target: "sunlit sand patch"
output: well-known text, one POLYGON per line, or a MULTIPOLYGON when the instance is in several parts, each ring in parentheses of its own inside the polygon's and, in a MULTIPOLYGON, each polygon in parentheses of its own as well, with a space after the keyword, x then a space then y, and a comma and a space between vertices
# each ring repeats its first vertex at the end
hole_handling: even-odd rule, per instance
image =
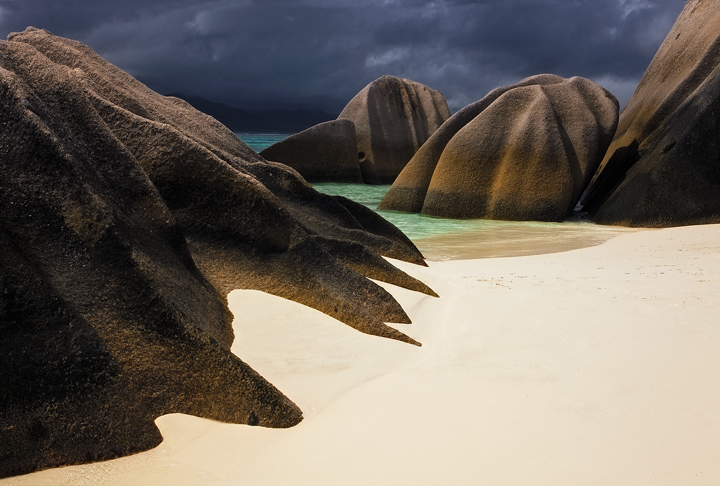
POLYGON ((426 268, 392 261, 436 289, 439 299, 386 285, 414 321, 401 328, 423 343, 422 348, 362 334, 312 309, 254 291, 233 291, 229 300, 236 318, 234 351, 304 408, 305 420, 291 429, 279 430, 220 423, 173 413, 156 420, 166 440, 157 449, 114 461, 56 469, 1 481, 2 485, 72 484, 141 485, 202 485, 433 484, 584 485, 630 484, 706 486, 719 479, 720 391, 717 316, 720 281, 720 224, 624 234, 596 247, 544 255, 432 262, 426 268))

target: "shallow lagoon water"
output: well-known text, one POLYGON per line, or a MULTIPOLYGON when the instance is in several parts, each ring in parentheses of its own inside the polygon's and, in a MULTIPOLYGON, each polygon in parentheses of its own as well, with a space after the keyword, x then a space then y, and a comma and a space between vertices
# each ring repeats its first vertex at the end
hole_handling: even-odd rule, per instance
POLYGON ((481 220, 460 220, 439 218, 413 213, 407 213, 396 211, 377 210, 378 205, 391 186, 387 185, 375 185, 340 183, 317 183, 312 186, 320 192, 331 195, 340 195, 362 204, 381 215, 400 229, 413 241, 420 239, 453 233, 460 233, 485 226, 481 220))
POLYGON ((377 186, 358 184, 320 183, 312 185, 320 192, 332 195, 341 195, 360 203, 375 211, 403 231, 416 245, 427 259, 435 261, 544 254, 571 250, 600 244, 621 233, 640 231, 636 228, 597 225, 583 220, 571 220, 559 223, 524 221, 505 221, 482 219, 463 220, 439 218, 419 214, 375 209, 389 189, 389 185, 377 186))
MULTIPOLYGON (((318 183, 313 185, 318 191, 331 195, 341 195, 360 203, 373 210, 395 225, 413 241, 427 259, 432 261, 532 255, 566 251, 600 244, 619 234, 636 231, 640 229, 611 226, 603 226, 580 220, 572 220, 560 223, 503 221, 482 219, 460 220, 439 218, 413 213, 404 213, 396 211, 380 211, 376 209, 391 185, 375 185, 336 183, 318 183)), ((236 133, 245 143, 258 152, 286 138, 288 134, 246 133, 236 133)))

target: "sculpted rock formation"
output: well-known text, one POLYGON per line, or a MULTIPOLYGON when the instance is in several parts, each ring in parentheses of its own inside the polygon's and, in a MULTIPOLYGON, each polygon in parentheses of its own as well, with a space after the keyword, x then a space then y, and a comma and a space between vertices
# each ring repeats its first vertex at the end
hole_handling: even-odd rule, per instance
MULTIPOLYGON (((154 416, 120 364, 100 335, 47 281, 38 265, 31 264, 3 226, 0 230, 0 432, 0 477, 24 473, 37 469, 128 454, 158 445, 163 439, 153 423, 154 416)), ((128 331, 140 334, 142 330, 133 325, 128 331)), ((243 372, 243 364, 238 364, 235 371, 243 372)), ((57 222, 46 217, 44 222, 57 222)), ((25 201, 18 201, 30 210, 25 201)))
POLYGON ((657 227, 720 222, 720 102, 720 3, 707 0, 691 0, 687 4, 648 68, 637 89, 621 115, 616 135, 598 171, 580 202, 578 210, 586 211, 597 223, 657 227))
POLYGON ((359 183, 363 182, 357 155, 357 143, 354 124, 350 120, 339 119, 316 125, 299 133, 292 135, 260 152, 265 159, 285 164, 296 170, 309 182, 336 182, 359 183))
POLYGON ((347 199, 319 194, 287 167, 265 161, 219 123, 180 100, 156 94, 82 44, 31 28, 0 43, 0 172, 0 432, 0 478, 48 467, 114 457, 154 446, 162 440, 152 420, 164 413, 181 412, 225 421, 283 428, 300 422, 302 413, 291 401, 228 350, 234 338, 225 295, 236 287, 262 290, 315 307, 361 331, 418 344, 383 322, 410 322, 399 304, 368 277, 433 294, 429 288, 390 265, 381 255, 423 264, 422 256, 401 232, 366 208, 347 199))
POLYGON ((614 96, 591 81, 577 77, 566 79, 551 75, 538 75, 526 79, 515 85, 494 90, 481 100, 461 110, 445 122, 419 150, 398 177, 380 205, 380 209, 390 209, 453 218, 485 218, 515 220, 560 221, 570 214, 581 193, 594 172, 612 138, 618 119, 618 103, 614 96))
POLYGON ((338 118, 351 120, 355 125, 357 137, 357 155, 364 182, 370 184, 391 184, 418 149, 428 138, 450 115, 446 100, 441 93, 416 82, 391 76, 384 76, 370 83, 347 104, 338 118))

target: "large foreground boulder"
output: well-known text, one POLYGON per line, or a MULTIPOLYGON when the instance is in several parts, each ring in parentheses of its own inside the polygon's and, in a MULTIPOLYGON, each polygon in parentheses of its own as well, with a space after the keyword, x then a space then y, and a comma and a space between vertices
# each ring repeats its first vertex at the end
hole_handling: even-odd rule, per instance
POLYGON ((357 155, 364 182, 370 184, 391 184, 418 149, 429 137, 450 115, 446 100, 440 92, 416 82, 391 76, 383 76, 369 84, 348 103, 338 118, 351 120, 355 125, 357 137, 357 155))
POLYGON ((339 119, 319 124, 291 136, 280 142, 274 144, 259 153, 266 159, 285 164, 296 170, 309 182, 328 182, 359 183, 363 182, 357 155, 357 143, 354 122, 344 119, 339 119))
POLYGON ((648 68, 637 89, 621 115, 617 133, 598 171, 580 202, 580 210, 587 212, 597 223, 657 227, 720 222, 720 78, 720 3, 704 0, 691 0, 687 4, 648 68))
POLYGON ((320 195, 290 168, 263 160, 220 124, 179 99, 160 96, 104 60, 85 45, 31 28, 0 43, 0 334, 0 478, 42 468, 114 457, 154 446, 162 439, 152 421, 161 414, 180 412, 231 422, 274 427, 289 427, 302 420, 301 410, 230 351, 233 334, 225 295, 234 288, 259 289, 318 308, 360 331, 418 344, 384 322, 410 322, 400 305, 369 277, 432 294, 429 288, 390 265, 381 255, 423 264, 422 255, 400 231, 361 205, 343 198, 320 195))
POLYGON ((552 75, 538 75, 526 79, 515 85, 494 90, 481 100, 461 110, 445 122, 420 149, 399 176, 381 203, 379 208, 413 212, 451 218, 490 218, 494 219, 560 221, 570 214, 581 193, 597 167, 613 135, 618 119, 618 102, 610 93, 589 80, 577 77, 566 79, 552 75))
MULTIPOLYGON (((37 469, 128 454, 156 446, 162 439, 147 404, 99 333, 53 289, 39 269, 28 261, 4 228, 0 230, 0 477, 28 472, 37 469)), ((244 367, 238 363, 238 372, 244 367)))

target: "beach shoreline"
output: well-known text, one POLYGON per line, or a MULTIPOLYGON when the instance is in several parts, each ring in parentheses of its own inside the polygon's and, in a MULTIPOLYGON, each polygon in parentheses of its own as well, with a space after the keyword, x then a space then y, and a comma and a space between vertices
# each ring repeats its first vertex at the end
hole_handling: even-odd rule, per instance
POLYGON ((299 405, 306 418, 297 427, 281 430, 220 423, 175 413, 156 419, 165 440, 153 450, 107 462, 61 468, 0 480, 0 485, 152 485, 406 484, 587 485, 711 485, 720 480, 720 411, 720 377, 720 332, 717 327, 720 289, 720 224, 623 233, 598 246, 540 255, 428 262, 427 268, 392 260, 393 264, 429 285, 440 295, 440 299, 382 284, 403 306, 414 324, 395 326, 424 345, 420 348, 360 333, 318 311, 257 291, 233 291, 229 297, 236 336, 233 351, 299 405))
POLYGON ((484 226, 415 239, 413 241, 423 254, 427 260, 438 262, 453 260, 463 260, 540 255, 570 251, 599 245, 619 235, 642 231, 652 231, 652 229, 617 226, 598 225, 590 222, 569 220, 562 223, 497 221, 483 220, 489 223, 484 226))

